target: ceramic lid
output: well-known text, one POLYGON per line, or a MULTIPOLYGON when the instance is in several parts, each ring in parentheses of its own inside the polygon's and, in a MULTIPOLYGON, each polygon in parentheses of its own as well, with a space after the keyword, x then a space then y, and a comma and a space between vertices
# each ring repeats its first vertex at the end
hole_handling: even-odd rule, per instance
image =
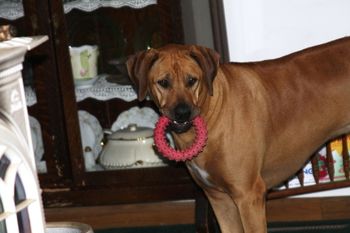
POLYGON ((115 132, 108 137, 108 139, 113 140, 138 140, 147 138, 151 138, 153 135, 153 129, 145 127, 138 126, 135 124, 129 124, 127 128, 119 130, 115 132))

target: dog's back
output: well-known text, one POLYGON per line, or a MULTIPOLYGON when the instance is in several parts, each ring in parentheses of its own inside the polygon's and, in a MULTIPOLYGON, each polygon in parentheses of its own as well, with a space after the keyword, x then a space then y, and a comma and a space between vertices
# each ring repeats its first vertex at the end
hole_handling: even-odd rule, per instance
MULTIPOLYGON (((277 184, 290 176, 303 165, 306 159, 324 143, 331 138, 350 131, 350 38, 345 38, 323 45, 314 47, 274 60, 250 63, 235 63, 222 65, 221 71, 225 74, 220 77, 226 79, 231 87, 236 86, 240 89, 230 91, 231 99, 240 99, 240 101, 228 101, 228 105, 240 103, 240 107, 235 106, 234 111, 243 111, 241 124, 248 124, 243 122, 247 117, 252 125, 266 131, 257 135, 248 135, 240 139, 252 144, 263 139, 265 146, 264 161, 263 176, 266 183, 269 188, 277 184), (246 113, 250 111, 255 113, 246 113)), ((223 89, 227 88, 225 83, 223 89)))

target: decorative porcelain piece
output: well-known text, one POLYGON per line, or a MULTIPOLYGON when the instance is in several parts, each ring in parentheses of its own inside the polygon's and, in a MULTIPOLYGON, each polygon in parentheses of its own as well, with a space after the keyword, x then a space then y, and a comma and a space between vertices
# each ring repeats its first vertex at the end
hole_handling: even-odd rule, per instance
POLYGON ((146 107, 141 108, 137 107, 133 107, 128 110, 121 113, 116 120, 112 125, 111 129, 113 132, 122 129, 126 128, 127 126, 131 124, 135 124, 138 126, 146 127, 150 128, 154 128, 156 123, 158 120, 159 116, 152 108, 146 107))
POLYGON ((84 46, 76 47, 69 47, 72 68, 73 74, 74 79, 80 80, 81 79, 91 79, 97 76, 97 59, 99 54, 98 47, 99 46, 93 45, 82 45, 84 46))
POLYGON ((100 162, 106 169, 121 168, 140 166, 145 166, 158 164, 159 165, 163 164, 161 157, 157 155, 154 149, 153 144, 153 129, 145 127, 138 126, 135 124, 130 124, 127 128, 119 130, 115 132, 108 136, 108 140, 101 154, 100 158, 100 162))
POLYGON ((46 233, 94 233, 93 229, 89 225, 81 223, 75 222, 50 222, 46 223, 46 233))
POLYGON ((42 137, 42 133, 40 124, 37 119, 31 116, 29 116, 29 118, 31 133, 33 148, 34 153, 35 157, 35 161, 37 164, 42 160, 44 152, 43 141, 42 137))
POLYGON ((46 173, 47 173, 47 168, 46 161, 39 161, 41 162, 37 162, 36 165, 37 171, 39 174, 46 173))
POLYGON ((27 106, 29 107, 35 105, 37 102, 37 97, 34 89, 30 86, 26 86, 24 87, 25 93, 25 97, 27 106))
POLYGON ((83 149, 84 153, 84 159, 90 163, 86 164, 86 168, 90 168, 94 166, 95 165, 95 161, 97 158, 102 149, 101 143, 104 134, 101 126, 99 122, 96 117, 86 111, 82 110, 79 110, 78 113, 79 117, 79 121, 81 136, 83 149), (86 150, 89 146, 90 150, 86 150), (90 158, 92 154, 93 158, 90 158))
POLYGON ((15 20, 24 16, 24 13, 22 1, 0 1, 0 18, 3 18, 9 20, 15 20))
MULTIPOLYGON (((112 134, 108 137, 109 139, 100 157, 100 162, 106 169, 122 169, 165 166, 166 164, 162 157, 157 154, 154 149, 153 134, 153 129, 158 120, 159 116, 152 108, 146 107, 141 108, 137 107, 133 107, 128 110, 121 113, 111 127, 111 131, 116 133, 112 134)), ((173 142, 169 136, 170 144, 173 145, 173 142)))
POLYGON ((74 83, 76 88, 80 89, 87 88, 91 88, 95 83, 99 77, 100 76, 96 76, 90 79, 74 79, 74 83))

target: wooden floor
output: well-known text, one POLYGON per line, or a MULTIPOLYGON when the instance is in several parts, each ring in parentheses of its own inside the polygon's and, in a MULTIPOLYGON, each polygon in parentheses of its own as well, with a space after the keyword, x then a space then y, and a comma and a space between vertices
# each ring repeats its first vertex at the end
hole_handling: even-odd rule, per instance
MULTIPOLYGON (((73 221, 82 222, 90 225, 95 229, 99 229, 117 227, 144 226, 166 225, 179 224, 194 224, 194 201, 182 201, 178 202, 167 202, 129 205, 107 206, 45 209, 46 222, 55 221, 73 221)), ((345 219, 350 219, 350 197, 339 197, 335 198, 328 198, 284 199, 269 201, 267 207, 267 211, 268 221, 272 222, 279 221, 297 221, 320 220, 345 219)))

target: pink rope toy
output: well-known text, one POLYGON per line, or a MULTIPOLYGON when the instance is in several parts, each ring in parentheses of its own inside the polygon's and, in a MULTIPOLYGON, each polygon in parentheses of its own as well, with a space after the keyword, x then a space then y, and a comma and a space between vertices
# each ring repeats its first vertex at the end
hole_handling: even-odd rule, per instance
POLYGON ((184 161, 189 160, 198 155, 203 149, 206 143, 207 139, 207 132, 206 125, 202 117, 198 116, 193 119, 192 123, 195 128, 196 136, 194 142, 190 147, 183 150, 177 150, 171 147, 166 140, 165 132, 170 123, 170 119, 164 116, 161 116, 158 121, 154 130, 154 138, 155 144, 159 152, 165 157, 171 160, 180 161, 184 161))

